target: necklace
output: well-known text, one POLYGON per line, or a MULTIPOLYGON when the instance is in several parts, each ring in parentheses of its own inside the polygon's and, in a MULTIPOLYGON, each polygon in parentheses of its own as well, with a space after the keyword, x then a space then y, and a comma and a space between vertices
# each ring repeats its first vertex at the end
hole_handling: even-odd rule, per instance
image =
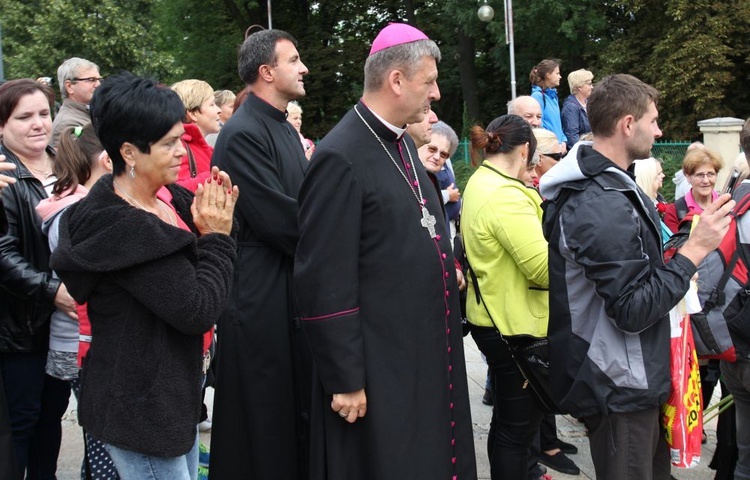
MULTIPOLYGON (((376 139, 388 156, 391 161, 407 184, 410 190, 415 197, 421 210, 422 217, 420 221, 421 226, 428 230, 430 237, 434 239, 437 236, 435 227, 437 223, 435 216, 430 214, 425 204, 424 198, 421 190, 421 186, 418 180, 415 182, 417 189, 415 190, 403 170, 399 168, 398 164, 386 147, 380 137, 376 134, 372 128, 359 112, 355 105, 354 110, 361 120, 376 139)), ((412 171, 416 175, 416 170, 411 153, 407 145, 405 145, 412 171)))
POLYGON ((38 177, 40 176, 46 179, 52 175, 50 160, 48 155, 45 155, 46 167, 45 169, 41 169, 30 166, 29 164, 22 160, 23 165, 33 174, 38 177))
MULTIPOLYGON (((150 213, 154 213, 148 209, 141 204, 128 192, 124 189, 113 179, 113 185, 124 194, 129 200, 135 206, 141 209, 150 213)), ((170 224, 174 226, 177 226, 170 213, 162 204, 157 197, 157 204, 162 211, 168 219, 170 224)))

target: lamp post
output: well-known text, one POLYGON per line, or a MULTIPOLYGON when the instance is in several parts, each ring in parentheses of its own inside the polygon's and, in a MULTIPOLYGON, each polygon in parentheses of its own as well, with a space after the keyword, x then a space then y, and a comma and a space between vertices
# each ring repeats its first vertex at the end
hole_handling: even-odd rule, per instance
POLYGON ((4 83, 5 81, 3 63, 2 42, 2 28, 0 24, 0 84, 4 83))
POLYGON ((268 28, 269 30, 273 28, 272 25, 272 0, 267 0, 268 23, 268 28))
MULTIPOLYGON (((511 91, 512 99, 516 99, 516 86, 515 63, 514 42, 513 23, 512 0, 504 0, 505 28, 506 44, 509 45, 511 84, 511 91)), ((484 2, 479 8, 477 12, 478 18, 484 22, 488 22, 492 20, 494 16, 494 9, 488 4, 488 0, 484 0, 484 2)))

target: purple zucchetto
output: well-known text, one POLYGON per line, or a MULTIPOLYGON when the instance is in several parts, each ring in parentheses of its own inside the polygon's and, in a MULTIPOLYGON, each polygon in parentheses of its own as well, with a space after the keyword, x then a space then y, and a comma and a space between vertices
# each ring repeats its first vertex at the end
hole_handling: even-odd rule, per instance
POLYGON ((373 42, 369 55, 370 56, 384 49, 394 46, 409 43, 420 40, 429 40, 429 38, 420 30, 410 25, 401 23, 392 23, 381 30, 373 42))

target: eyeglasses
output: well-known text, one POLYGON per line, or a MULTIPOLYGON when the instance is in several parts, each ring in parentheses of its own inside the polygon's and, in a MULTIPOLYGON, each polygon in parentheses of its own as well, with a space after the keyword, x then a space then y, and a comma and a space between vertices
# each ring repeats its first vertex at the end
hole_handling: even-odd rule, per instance
POLYGON ((555 161, 559 161, 563 156, 563 154, 561 153, 540 153, 540 155, 546 156, 551 158, 555 160, 555 161))
POLYGON ((440 150, 436 147, 432 145, 428 145, 427 148, 428 153, 432 156, 439 152, 439 154, 440 158, 447 161, 450 157, 450 153, 443 151, 438 151, 440 150))
POLYGON ((717 175, 715 172, 709 172, 707 173, 701 173, 690 175, 692 176, 700 179, 701 181, 706 179, 711 180, 715 179, 717 175))
POLYGON ((79 78, 75 78, 75 77, 70 80, 73 82, 80 82, 95 83, 100 82, 105 79, 103 78, 105 77, 95 77, 79 78))

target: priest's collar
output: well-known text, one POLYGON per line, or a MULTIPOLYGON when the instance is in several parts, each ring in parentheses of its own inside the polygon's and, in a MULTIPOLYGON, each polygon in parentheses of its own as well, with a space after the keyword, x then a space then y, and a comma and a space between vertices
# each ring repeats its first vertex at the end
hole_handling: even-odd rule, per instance
MULTIPOLYGON (((391 132, 395 135, 395 139, 388 139, 391 140, 396 141, 401 139, 406 131, 406 128, 401 128, 394 125, 390 123, 371 109, 361 100, 360 103, 364 108, 368 112, 372 115, 385 127, 391 132)), ((376 127, 376 131, 378 130, 376 127)))
POLYGON ((272 105, 251 92, 247 96, 245 101, 249 107, 262 113, 280 122, 286 122, 286 111, 281 111, 272 105))

